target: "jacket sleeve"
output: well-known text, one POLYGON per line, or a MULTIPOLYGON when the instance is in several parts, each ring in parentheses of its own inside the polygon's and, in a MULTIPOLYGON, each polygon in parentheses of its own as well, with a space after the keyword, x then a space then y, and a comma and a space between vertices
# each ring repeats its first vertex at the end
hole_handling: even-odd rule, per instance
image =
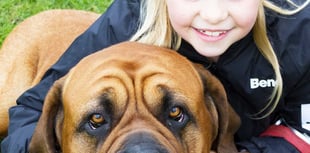
POLYGON ((115 0, 103 15, 87 30, 75 40, 60 58, 45 74, 40 83, 25 92, 18 98, 17 103, 19 105, 10 108, 9 112, 10 122, 8 132, 8 136, 1 142, 1 152, 10 153, 16 153, 27 152, 28 145, 39 117, 40 117, 44 99, 49 89, 55 81, 64 75, 78 62, 84 57, 92 53, 116 43, 128 40, 136 30, 139 16, 140 0, 115 0))

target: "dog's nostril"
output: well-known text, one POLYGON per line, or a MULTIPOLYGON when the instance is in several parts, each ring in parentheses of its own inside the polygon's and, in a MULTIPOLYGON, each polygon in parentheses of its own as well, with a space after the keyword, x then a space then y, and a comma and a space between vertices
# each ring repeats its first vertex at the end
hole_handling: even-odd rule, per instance
POLYGON ((137 133, 128 137, 119 151, 116 152, 121 153, 169 153, 169 151, 161 144, 154 138, 149 134, 145 133, 137 133))

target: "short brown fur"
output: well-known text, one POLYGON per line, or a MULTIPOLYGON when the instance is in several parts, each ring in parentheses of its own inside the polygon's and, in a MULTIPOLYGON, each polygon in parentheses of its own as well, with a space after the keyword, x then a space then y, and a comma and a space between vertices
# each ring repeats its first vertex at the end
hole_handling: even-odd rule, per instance
POLYGON ((7 134, 8 122, 8 109, 12 106, 16 104, 16 99, 26 90, 39 82, 45 72, 62 54, 73 40, 95 21, 100 16, 97 14, 85 11, 69 10, 50 10, 38 14, 27 19, 18 25, 8 36, 3 43, 0 52, 0 122, 1 120, 0 129, 0 138, 7 134))

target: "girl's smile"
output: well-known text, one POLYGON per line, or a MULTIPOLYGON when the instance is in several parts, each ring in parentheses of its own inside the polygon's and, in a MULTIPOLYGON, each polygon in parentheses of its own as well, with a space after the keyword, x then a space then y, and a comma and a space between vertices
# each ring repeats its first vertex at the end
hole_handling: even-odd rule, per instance
POLYGON ((181 37, 192 45, 198 53, 215 61, 221 55, 234 43, 248 34, 253 27, 256 21, 258 10, 261 0, 166 0, 167 4, 168 12, 172 27, 179 35, 181 37))
POLYGON ((230 30, 210 30, 200 29, 194 28, 194 29, 197 33, 199 37, 203 40, 207 42, 213 42, 218 41, 226 37, 229 31, 230 30))

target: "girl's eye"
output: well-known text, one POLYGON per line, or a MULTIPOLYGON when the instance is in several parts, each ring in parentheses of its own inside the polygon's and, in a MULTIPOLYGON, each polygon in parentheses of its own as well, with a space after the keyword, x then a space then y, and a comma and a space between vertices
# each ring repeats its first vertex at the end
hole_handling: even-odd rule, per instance
POLYGON ((177 107, 173 107, 170 109, 169 116, 170 118, 178 122, 182 122, 184 120, 184 116, 183 112, 181 108, 176 106, 177 107))
POLYGON ((96 129, 102 126, 105 122, 105 118, 103 117, 104 116, 98 113, 93 114, 91 115, 89 120, 89 124, 92 129, 96 129))

